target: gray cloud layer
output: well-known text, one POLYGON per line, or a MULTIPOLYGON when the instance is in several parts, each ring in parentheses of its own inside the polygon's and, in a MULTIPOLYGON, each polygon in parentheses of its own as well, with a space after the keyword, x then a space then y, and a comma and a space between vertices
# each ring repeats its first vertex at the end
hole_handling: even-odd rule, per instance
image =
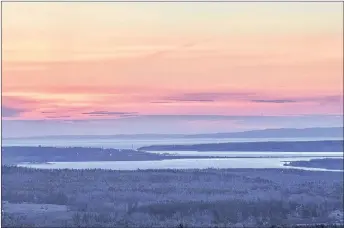
POLYGON ((104 111, 94 111, 90 112, 86 112, 81 114, 88 115, 105 115, 110 116, 115 115, 113 116, 124 115, 134 115, 138 113, 134 112, 120 112, 104 111))
POLYGON ((202 93, 187 93, 169 96, 162 97, 161 101, 158 102, 162 102, 167 101, 172 102, 213 102, 217 101, 236 100, 245 100, 254 95, 254 93, 244 92, 243 93, 237 92, 206 92, 202 93))
POLYGON ((343 103, 343 95, 322 96, 304 97, 294 97, 280 98, 276 97, 272 98, 268 96, 264 96, 253 92, 220 92, 222 93, 214 92, 206 92, 202 93, 188 93, 178 94, 167 96, 165 96, 160 99, 156 101, 152 101, 151 103, 167 103, 190 102, 205 102, 228 101, 232 101, 236 100, 247 101, 255 103, 301 103, 308 102, 321 103, 319 104, 326 103, 343 103))
POLYGON ((260 100, 251 100, 251 102, 258 103, 295 103, 298 101, 294 100, 286 100, 282 99, 278 100, 270 100, 262 99, 260 100))

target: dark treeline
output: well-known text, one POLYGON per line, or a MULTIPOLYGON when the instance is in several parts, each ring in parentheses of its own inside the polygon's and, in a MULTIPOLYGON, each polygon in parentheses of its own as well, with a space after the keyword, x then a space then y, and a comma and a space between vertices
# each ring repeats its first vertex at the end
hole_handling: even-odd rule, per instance
POLYGON ((335 172, 316 172, 288 169, 249 169, 161 170, 116 171, 95 169, 89 170, 44 170, 6 166, 2 166, 2 176, 3 224, 8 227, 27 227, 32 226, 49 227, 53 226, 74 227, 176 227, 180 226, 185 227, 268 227, 274 225, 283 225, 290 226, 300 224, 312 224, 319 223, 330 224, 343 222, 343 173, 335 172))
MULTIPOLYGON (((160 154, 156 154, 133 150, 127 149, 123 150, 115 149, 93 148, 79 147, 17 147, 2 147, 2 160, 3 164, 17 164, 23 162, 41 163, 48 162, 62 162, 85 161, 129 161, 152 160, 174 159, 183 158, 195 158, 191 156, 176 156, 160 154)), ((209 156, 203 156, 199 158, 209 158, 209 156)))
POLYGON ((344 140, 325 140, 323 141, 295 141, 273 142, 242 142, 220 143, 203 144, 187 145, 156 145, 144 147, 139 148, 139 150, 147 150, 162 151, 166 150, 171 151, 181 151, 185 150, 200 151, 255 151, 257 152, 262 151, 285 152, 285 151, 292 152, 342 152, 344 148, 344 140))

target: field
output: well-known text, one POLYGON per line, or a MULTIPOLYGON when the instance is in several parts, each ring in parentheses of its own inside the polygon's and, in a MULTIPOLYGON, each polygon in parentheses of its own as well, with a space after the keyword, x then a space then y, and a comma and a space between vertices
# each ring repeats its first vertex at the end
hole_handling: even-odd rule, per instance
POLYGON ((2 223, 7 227, 30 226, 50 227, 54 226, 75 227, 176 227, 180 225, 188 227, 252 227, 259 226, 309 224, 321 223, 330 224, 343 222, 343 173, 337 172, 316 172, 288 169, 255 169, 160 170, 117 171, 101 170, 43 170, 3 166, 2 191, 4 207, 2 223))

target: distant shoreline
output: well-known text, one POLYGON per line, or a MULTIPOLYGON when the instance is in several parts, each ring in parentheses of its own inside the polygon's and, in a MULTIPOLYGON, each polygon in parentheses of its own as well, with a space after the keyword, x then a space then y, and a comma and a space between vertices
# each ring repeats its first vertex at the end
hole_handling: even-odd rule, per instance
POLYGON ((312 159, 309 161, 286 161, 286 163, 284 163, 284 166, 296 167, 309 168, 321 168, 331 170, 344 170, 343 166, 344 159, 342 158, 323 158, 321 159, 312 159))
POLYGON ((344 140, 322 140, 320 141, 286 141, 254 142, 243 142, 221 143, 193 144, 195 145, 160 145, 146 146, 138 148, 138 150, 145 151, 200 151, 198 152, 207 151, 253 151, 260 152, 264 151, 279 152, 289 151, 287 152, 330 152, 328 151, 337 152, 343 152, 344 148, 344 140))
MULTIPOLYGON (((109 149, 85 147, 37 147, 33 146, 27 147, 21 147, 17 146, 13 147, 2 147, 2 162, 5 164, 17 164, 21 163, 40 164, 45 164, 51 162, 79 162, 102 161, 153 161, 160 160, 183 159, 214 159, 237 158, 285 158, 300 157, 299 155, 282 155, 283 151, 289 151, 281 145, 277 144, 278 148, 282 148, 282 151, 276 151, 262 150, 262 147, 254 147, 248 151, 253 153, 249 156, 244 154, 240 155, 240 152, 246 152, 235 147, 233 151, 227 150, 228 154, 224 154, 222 155, 218 153, 213 155, 209 153, 202 155, 202 153, 208 150, 200 151, 197 156, 193 155, 173 154, 163 153, 156 153, 146 152, 150 150, 129 150, 109 149), (265 152, 267 151, 271 152, 271 154, 258 154, 261 152, 265 152), (235 152, 235 156, 229 156, 230 152, 235 152), (253 151, 254 148, 257 151, 253 151)), ((326 145, 325 147, 318 146, 319 151, 316 152, 342 152, 326 145)), ((313 152, 315 151, 307 151, 307 148, 303 147, 301 151, 294 150, 288 152, 313 152)), ((223 150, 218 150, 211 148, 207 151, 213 151, 226 152, 223 150)), ((319 157, 316 155, 305 155, 301 157, 319 157)), ((175 151, 179 151, 168 148, 165 150, 175 151)), ((339 156, 330 156, 334 158, 339 158, 339 156)), ((247 145, 247 143, 241 143, 241 145, 247 145)), ((162 148, 166 146, 158 146, 162 148)), ((251 143, 248 143, 251 148, 251 143)), ((266 145, 264 143, 259 145, 266 145)), ((179 146, 183 148, 186 146, 179 146)))

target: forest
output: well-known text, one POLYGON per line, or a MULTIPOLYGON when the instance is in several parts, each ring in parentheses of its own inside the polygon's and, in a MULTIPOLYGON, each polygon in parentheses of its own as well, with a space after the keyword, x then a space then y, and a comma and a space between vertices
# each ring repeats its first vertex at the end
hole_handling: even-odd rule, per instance
POLYGON ((304 224, 343 224, 343 172, 318 172, 290 169, 237 169, 149 170, 123 171, 94 169, 84 170, 63 169, 57 170, 44 170, 18 167, 14 166, 2 166, 2 201, 3 205, 2 220, 4 227, 159 227, 270 227, 274 225, 289 226, 304 224))

